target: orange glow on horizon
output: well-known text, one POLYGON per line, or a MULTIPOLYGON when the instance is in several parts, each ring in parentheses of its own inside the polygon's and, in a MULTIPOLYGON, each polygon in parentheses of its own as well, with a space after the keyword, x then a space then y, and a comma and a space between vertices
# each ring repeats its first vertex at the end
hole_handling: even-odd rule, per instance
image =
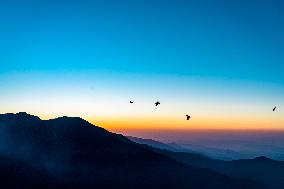
POLYGON ((209 117, 201 119, 196 119, 192 118, 192 119, 188 121, 184 118, 182 116, 179 120, 175 119, 165 118, 166 119, 158 118, 153 118, 119 119, 104 119, 100 120, 88 119, 92 124, 100 126, 114 132, 117 132, 129 130, 284 130, 284 122, 281 120, 270 120, 272 119, 264 120, 265 119, 257 120, 252 120, 247 118, 242 119, 230 118, 215 118, 209 117))
MULTIPOLYGON (((177 117, 163 116, 156 117, 150 116, 144 116, 140 117, 136 116, 125 117, 111 117, 101 116, 103 117, 89 115, 85 116, 83 115, 66 115, 72 117, 81 117, 84 119, 97 126, 99 126, 113 132, 121 132, 133 130, 151 130, 155 131, 164 130, 226 130, 284 130, 284 119, 278 116, 274 117, 268 117, 260 116, 258 117, 249 115, 245 116, 236 117, 226 116, 220 117, 214 116, 193 116, 190 120, 186 121, 186 115, 177 117)), ((53 119, 64 115, 50 114, 33 114, 31 111, 30 114, 37 115, 44 120, 53 119)))

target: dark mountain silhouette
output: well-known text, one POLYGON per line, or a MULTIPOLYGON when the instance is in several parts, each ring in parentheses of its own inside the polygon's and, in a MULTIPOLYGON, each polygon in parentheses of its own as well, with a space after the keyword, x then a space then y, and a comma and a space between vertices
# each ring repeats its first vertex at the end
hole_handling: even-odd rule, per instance
POLYGON ((6 180, 0 183, 0 188, 11 188, 15 189, 20 188, 97 188, 134 188, 139 189, 150 188, 164 188, 169 189, 188 188, 209 189, 207 188, 230 189, 261 189, 267 187, 259 183, 243 179, 238 179, 223 175, 211 170, 184 164, 176 161, 169 157, 146 148, 145 146, 135 143, 120 135, 106 131, 105 129, 95 126, 80 118, 63 117, 46 121, 41 120, 37 117, 24 113, 16 114, 4 114, 0 115, 0 176, 6 180))
POLYGON ((0 186, 1 188, 22 189, 39 188, 41 189, 50 188, 54 186, 53 179, 46 175, 45 172, 35 168, 32 166, 28 165, 24 162, 23 161, 15 160, 9 157, 10 158, 0 156, 0 179, 1 177, 0 186))
POLYGON ((226 175, 238 178, 254 180, 255 181, 260 182, 269 186, 276 189, 284 189, 284 161, 279 161, 273 160, 263 156, 252 159, 244 159, 238 160, 226 161, 215 159, 210 158, 203 155, 193 153, 183 152, 175 152, 163 149, 156 148, 149 146, 144 146, 151 150, 161 154, 165 155, 185 164, 191 165, 203 168, 208 168, 219 172, 226 175))

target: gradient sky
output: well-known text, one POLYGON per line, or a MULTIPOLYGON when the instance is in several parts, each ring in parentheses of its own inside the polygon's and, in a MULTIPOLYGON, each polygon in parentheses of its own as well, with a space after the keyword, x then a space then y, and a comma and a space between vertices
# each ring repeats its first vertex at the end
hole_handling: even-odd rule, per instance
POLYGON ((45 119, 64 115, 84 117, 91 122, 114 131, 122 131, 136 129, 284 129, 284 1, 239 0, 169 1, 165 0, 101 1, 71 1, 55 0, 27 1, 1 0, 0 8, 0 113, 25 111, 45 119), (161 105, 157 109, 153 103, 160 99, 161 105), (185 114, 190 114, 193 118, 189 121, 185 120, 185 114), (271 112, 274 106, 278 107, 277 112, 271 112), (133 100, 135 104, 129 104, 129 100, 133 100))

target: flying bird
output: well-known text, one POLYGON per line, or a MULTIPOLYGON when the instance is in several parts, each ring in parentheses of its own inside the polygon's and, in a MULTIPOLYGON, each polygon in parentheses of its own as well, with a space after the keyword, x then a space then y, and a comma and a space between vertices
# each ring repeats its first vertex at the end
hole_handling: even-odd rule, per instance
POLYGON ((157 106, 161 103, 158 101, 154 104, 157 106))
POLYGON ((188 121, 191 117, 189 115, 186 115, 188 121))
POLYGON ((274 112, 276 109, 276 107, 274 107, 273 110, 274 112))
POLYGON ((130 104, 133 104, 133 101, 130 101, 130 104))

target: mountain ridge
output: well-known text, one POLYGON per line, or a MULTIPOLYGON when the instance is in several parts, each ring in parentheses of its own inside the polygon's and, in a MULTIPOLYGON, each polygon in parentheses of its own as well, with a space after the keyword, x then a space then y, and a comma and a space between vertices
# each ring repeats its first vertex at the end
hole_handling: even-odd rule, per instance
MULTIPOLYGON (((162 154, 166 155, 180 162, 190 165, 192 165, 203 168, 208 168, 219 172, 226 175, 231 176, 238 178, 249 179, 261 182, 272 187, 276 189, 280 189, 284 188, 284 162, 282 161, 274 160, 264 156, 259 156, 252 159, 227 160, 220 160, 205 156, 202 154, 198 154, 187 152, 177 152, 171 151, 167 149, 157 148, 157 146, 152 147, 149 143, 145 144, 149 140, 145 140, 143 144, 145 147, 162 154)), ((140 140, 134 140, 137 141, 143 141, 140 137, 140 140)))
MULTIPOLYGON (((101 188, 164 188, 168 189, 181 188, 191 188, 208 189, 213 187, 223 189, 260 189, 269 188, 264 185, 250 180, 233 178, 208 169, 200 168, 182 163, 177 161, 172 158, 148 149, 141 145, 133 142, 122 136, 108 131, 100 127, 95 126, 88 122, 80 118, 70 118, 66 116, 49 120, 43 120, 25 113, 19 113, 17 114, 0 114, 0 160, 4 158, 10 164, 17 167, 24 167, 21 175, 28 179, 29 178, 29 172, 39 172, 44 175, 46 179, 42 182, 36 183, 41 188, 92 188, 95 186, 101 188)), ((18 183, 27 188, 31 187, 30 183, 20 179, 18 183)), ((15 184, 14 180, 19 179, 18 176, 15 178, 7 178, 8 184, 15 184)), ((16 169, 11 175, 18 175, 16 169)), ((4 166, 0 167, 0 174, 4 174, 1 170, 4 166)))

